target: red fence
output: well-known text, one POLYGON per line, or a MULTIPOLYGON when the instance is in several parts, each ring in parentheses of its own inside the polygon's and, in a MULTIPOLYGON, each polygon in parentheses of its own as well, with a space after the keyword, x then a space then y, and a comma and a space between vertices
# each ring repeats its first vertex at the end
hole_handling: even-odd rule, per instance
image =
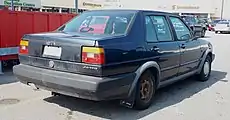
POLYGON ((52 13, 32 12, 22 12, 16 11, 0 10, 0 62, 2 60, 17 59, 17 48, 19 44, 21 38, 24 34, 33 33, 52 31, 56 29, 63 24, 75 16, 74 14, 66 14, 52 13))

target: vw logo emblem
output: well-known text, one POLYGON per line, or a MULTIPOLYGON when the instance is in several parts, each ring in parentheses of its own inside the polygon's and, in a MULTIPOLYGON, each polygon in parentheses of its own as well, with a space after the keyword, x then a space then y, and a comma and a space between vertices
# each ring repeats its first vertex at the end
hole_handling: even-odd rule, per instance
POLYGON ((49 61, 49 67, 52 68, 54 67, 54 61, 49 61))
POLYGON ((53 41, 47 41, 46 44, 52 46, 54 46, 56 43, 53 41))

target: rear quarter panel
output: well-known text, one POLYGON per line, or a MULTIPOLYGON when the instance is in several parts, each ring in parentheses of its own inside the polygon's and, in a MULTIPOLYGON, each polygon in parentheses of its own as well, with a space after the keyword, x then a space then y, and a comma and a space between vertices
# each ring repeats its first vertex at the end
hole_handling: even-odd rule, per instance
MULTIPOLYGON (((200 54, 201 58, 201 59, 205 59, 206 55, 205 57, 205 54, 208 49, 210 49, 210 47, 211 43, 201 38, 198 38, 199 44, 200 44, 201 52, 201 56, 200 54)), ((211 51, 213 51, 212 49, 211 51)))
POLYGON ((134 18, 133 24, 131 24, 131 28, 128 32, 127 35, 119 36, 116 37, 111 39, 102 40, 98 41, 97 45, 103 47, 105 51, 105 55, 106 59, 105 60, 106 64, 102 66, 103 76, 114 75, 135 72, 138 68, 143 62, 143 53, 145 52, 144 43, 145 32, 144 30, 142 17, 140 12, 138 12, 134 18))

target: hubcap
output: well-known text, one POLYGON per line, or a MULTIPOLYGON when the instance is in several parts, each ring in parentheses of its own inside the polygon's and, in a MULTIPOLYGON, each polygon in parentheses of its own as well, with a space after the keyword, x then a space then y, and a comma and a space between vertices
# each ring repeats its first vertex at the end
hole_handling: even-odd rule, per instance
POLYGON ((204 65, 204 72, 206 78, 209 74, 210 70, 210 65, 208 61, 206 61, 204 65))
POLYGON ((151 80, 143 80, 141 81, 140 96, 142 101, 146 102, 146 103, 150 101, 152 96, 153 90, 153 84, 151 80))

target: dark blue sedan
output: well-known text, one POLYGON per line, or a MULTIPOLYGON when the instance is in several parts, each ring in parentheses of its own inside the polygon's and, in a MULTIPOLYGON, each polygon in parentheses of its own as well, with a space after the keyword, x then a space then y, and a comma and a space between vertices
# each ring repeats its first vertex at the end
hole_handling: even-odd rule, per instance
POLYGON ((192 31, 188 25, 179 16, 169 13, 153 11, 135 10, 97 10, 85 12, 76 17, 55 31, 47 33, 33 34, 28 34, 23 37, 20 44, 20 65, 14 66, 14 73, 21 82, 30 85, 34 85, 38 88, 49 90, 55 95, 59 95, 63 94, 80 98, 98 101, 107 100, 120 100, 122 105, 139 109, 145 109, 150 106, 153 100, 156 90, 162 87, 194 75, 201 81, 206 81, 210 78, 212 60, 214 60, 213 47, 208 41, 198 38, 194 35, 196 31, 192 31))

